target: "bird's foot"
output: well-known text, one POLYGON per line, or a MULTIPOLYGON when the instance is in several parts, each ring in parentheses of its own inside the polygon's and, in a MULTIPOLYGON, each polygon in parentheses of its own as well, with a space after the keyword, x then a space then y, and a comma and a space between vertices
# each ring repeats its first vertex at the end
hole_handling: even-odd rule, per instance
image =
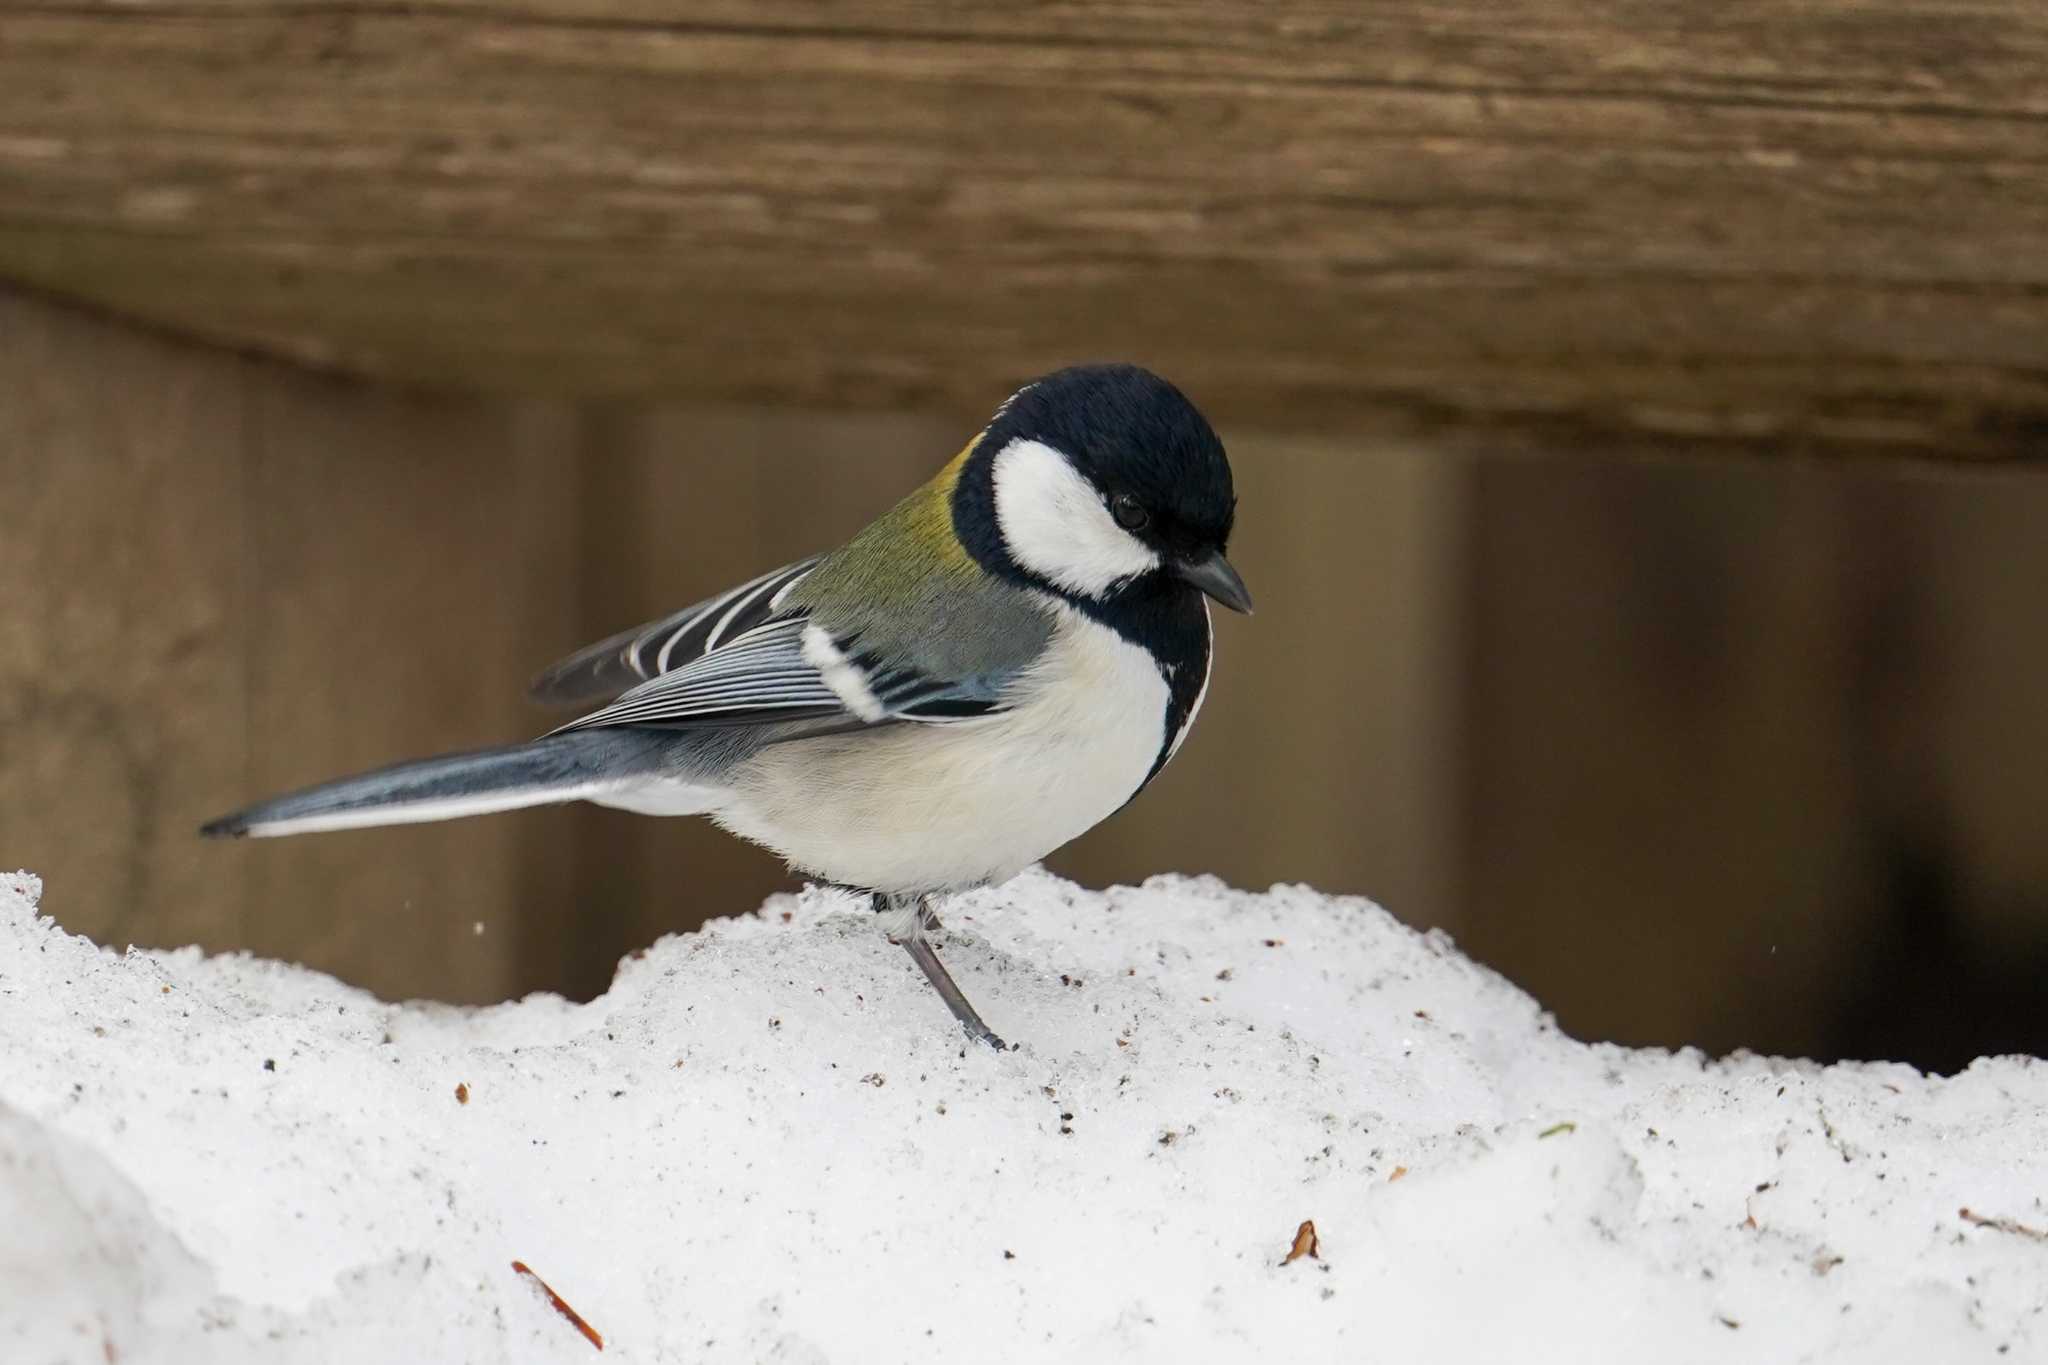
POLYGON ((969 1037, 998 1051, 1006 1050, 1008 1046, 981 1018, 937 956, 928 936, 942 927, 927 898, 919 897, 907 907, 895 898, 876 893, 872 900, 877 913, 893 913, 906 917, 901 927, 892 926, 888 936, 890 941, 903 947, 941 997, 969 1037))
POLYGON ((931 984, 938 992, 969 1037, 998 1051, 1006 1050, 1008 1046, 981 1018, 953 980, 928 941, 921 936, 915 936, 904 941, 903 945, 931 984))

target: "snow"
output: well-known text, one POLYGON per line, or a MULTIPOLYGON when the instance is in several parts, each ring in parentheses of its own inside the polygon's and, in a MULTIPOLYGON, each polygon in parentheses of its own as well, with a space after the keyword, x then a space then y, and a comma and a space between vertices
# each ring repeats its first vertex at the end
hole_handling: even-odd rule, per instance
POLYGON ((35 916, 36 879, 0 876, 0 1361, 44 1362, 1203 1360, 2048 1362, 2048 1064, 2005 1057, 1943 1080, 1910 1069, 1629 1050, 1571 1040, 1513 985, 1367 903, 1285 886, 1257 895, 1178 877, 1096 893, 1036 872, 950 905, 942 955, 1013 1052, 968 1047, 914 968, 848 897, 817 890, 652 946, 588 1006, 542 996, 483 1010, 382 1002, 315 972, 245 957, 101 949, 35 916), (604 1336, 603 1358, 512 1261, 524 1261, 604 1336), (1320 1254, 1281 1264, 1302 1219, 1314 1220, 1320 1254))

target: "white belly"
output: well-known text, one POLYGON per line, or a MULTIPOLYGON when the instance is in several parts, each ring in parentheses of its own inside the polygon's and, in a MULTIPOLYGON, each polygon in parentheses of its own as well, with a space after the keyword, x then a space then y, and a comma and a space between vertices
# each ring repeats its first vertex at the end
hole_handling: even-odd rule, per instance
POLYGON ((942 891, 1004 880, 1090 828, 1120 807, 1143 784, 1163 746, 1169 689, 1150 655, 1083 616, 1065 609, 1042 659, 1013 689, 1010 708, 989 718, 949 724, 912 723, 773 746, 742 764, 731 776, 732 796, 712 814, 722 825, 781 854, 798 870, 847 885, 885 891, 942 891))

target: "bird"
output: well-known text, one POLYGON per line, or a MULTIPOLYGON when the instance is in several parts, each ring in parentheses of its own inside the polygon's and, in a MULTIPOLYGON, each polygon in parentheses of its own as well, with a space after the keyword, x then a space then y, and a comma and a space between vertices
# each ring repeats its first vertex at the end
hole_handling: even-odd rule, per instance
POLYGON ((528 690, 542 704, 596 708, 532 741, 406 762, 277 796, 202 826, 206 837, 263 837, 429 821, 577 800, 652 815, 700 814, 779 855, 799 874, 866 896, 971 1039, 1000 1050, 1006 1046, 960 991, 929 942, 939 924, 934 899, 1007 880, 1118 811, 1155 779, 1184 743, 1207 694, 1214 646, 1210 601, 1249 615, 1253 600, 1226 554, 1237 507, 1231 467, 1217 432, 1177 387, 1135 364, 1089 364, 1057 370, 1019 388, 939 472, 837 548, 773 570, 678 612, 596 642, 542 671, 528 690))

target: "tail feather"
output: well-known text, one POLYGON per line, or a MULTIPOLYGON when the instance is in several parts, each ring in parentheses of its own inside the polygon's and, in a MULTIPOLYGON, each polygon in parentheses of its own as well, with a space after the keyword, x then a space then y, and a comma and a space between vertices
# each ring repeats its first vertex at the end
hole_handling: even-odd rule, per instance
POLYGON ((552 736, 531 743, 423 759, 327 782, 270 799, 205 824, 199 833, 207 837, 261 837, 440 820, 544 804, 605 798, 640 784, 656 771, 661 737, 646 731, 606 730, 552 736))

